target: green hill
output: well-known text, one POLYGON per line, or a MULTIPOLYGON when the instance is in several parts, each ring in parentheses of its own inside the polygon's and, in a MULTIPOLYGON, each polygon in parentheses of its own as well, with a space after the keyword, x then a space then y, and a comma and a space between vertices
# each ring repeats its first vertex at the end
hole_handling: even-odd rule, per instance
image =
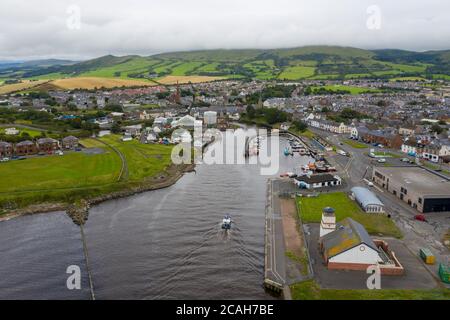
MULTIPOLYGON (((51 78, 81 76, 158 79, 167 75, 182 76, 220 76, 228 78, 245 78, 289 80, 312 79, 343 79, 370 78, 385 79, 407 77, 445 78, 450 80, 450 51, 439 51, 417 52, 401 50, 366 50, 348 47, 326 46, 308 46, 304 47, 280 49, 206 50, 166 53, 145 57, 133 55, 118 57, 110 55, 69 65, 54 65, 35 68, 22 73, 14 73, 14 77, 31 78, 51 78)), ((1 71, 0 78, 8 78, 8 69, 1 71)))

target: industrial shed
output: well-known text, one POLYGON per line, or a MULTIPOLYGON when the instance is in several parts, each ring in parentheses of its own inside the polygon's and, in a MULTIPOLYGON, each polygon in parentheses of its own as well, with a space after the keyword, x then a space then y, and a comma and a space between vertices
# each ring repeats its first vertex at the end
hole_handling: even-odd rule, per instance
POLYGON ((351 191, 355 199, 365 212, 370 213, 384 213, 384 205, 378 198, 375 194, 366 188, 362 187, 352 187, 351 191))

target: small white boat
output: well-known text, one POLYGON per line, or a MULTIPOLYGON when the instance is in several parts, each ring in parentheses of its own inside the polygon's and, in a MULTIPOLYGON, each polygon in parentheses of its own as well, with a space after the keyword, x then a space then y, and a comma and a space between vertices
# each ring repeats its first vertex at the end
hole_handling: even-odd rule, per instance
POLYGON ((222 223, 222 229, 227 230, 231 229, 231 222, 232 224, 231 216, 229 215, 225 215, 227 216, 224 216, 222 223))

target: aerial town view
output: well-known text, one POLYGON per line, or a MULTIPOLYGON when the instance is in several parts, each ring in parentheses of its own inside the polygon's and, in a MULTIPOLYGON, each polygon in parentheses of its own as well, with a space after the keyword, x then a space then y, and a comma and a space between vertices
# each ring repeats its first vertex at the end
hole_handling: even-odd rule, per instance
POLYGON ((450 41, 450 4, 442 1, 407 1, 384 1, 213 1, 130 1, 35 1, 32 6, 24 1, 0 1, 0 300, 198 300, 198 304, 175 304, 172 314, 211 317, 215 315, 272 315, 281 299, 293 304, 298 300, 450 300, 450 41), (235 300, 214 309, 200 303, 209 300, 235 300), (246 300, 262 300, 252 310, 246 300))

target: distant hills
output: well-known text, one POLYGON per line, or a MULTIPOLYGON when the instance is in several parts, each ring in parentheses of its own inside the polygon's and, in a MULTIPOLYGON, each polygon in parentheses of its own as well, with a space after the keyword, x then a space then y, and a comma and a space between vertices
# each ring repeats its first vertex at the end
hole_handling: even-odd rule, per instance
POLYGON ((208 76, 230 78, 253 78, 265 80, 338 79, 379 78, 392 79, 409 77, 418 78, 445 79, 450 80, 450 50, 439 51, 416 52, 400 50, 366 50, 348 47, 326 46, 308 46, 296 48, 262 50, 258 49, 240 50, 208 50, 166 53, 144 57, 133 55, 119 57, 109 55, 90 60, 79 62, 63 60, 43 60, 31 62, 0 64, 0 79, 17 78, 48 79, 56 79, 68 77, 92 77, 151 80, 156 81, 166 76, 208 76))

